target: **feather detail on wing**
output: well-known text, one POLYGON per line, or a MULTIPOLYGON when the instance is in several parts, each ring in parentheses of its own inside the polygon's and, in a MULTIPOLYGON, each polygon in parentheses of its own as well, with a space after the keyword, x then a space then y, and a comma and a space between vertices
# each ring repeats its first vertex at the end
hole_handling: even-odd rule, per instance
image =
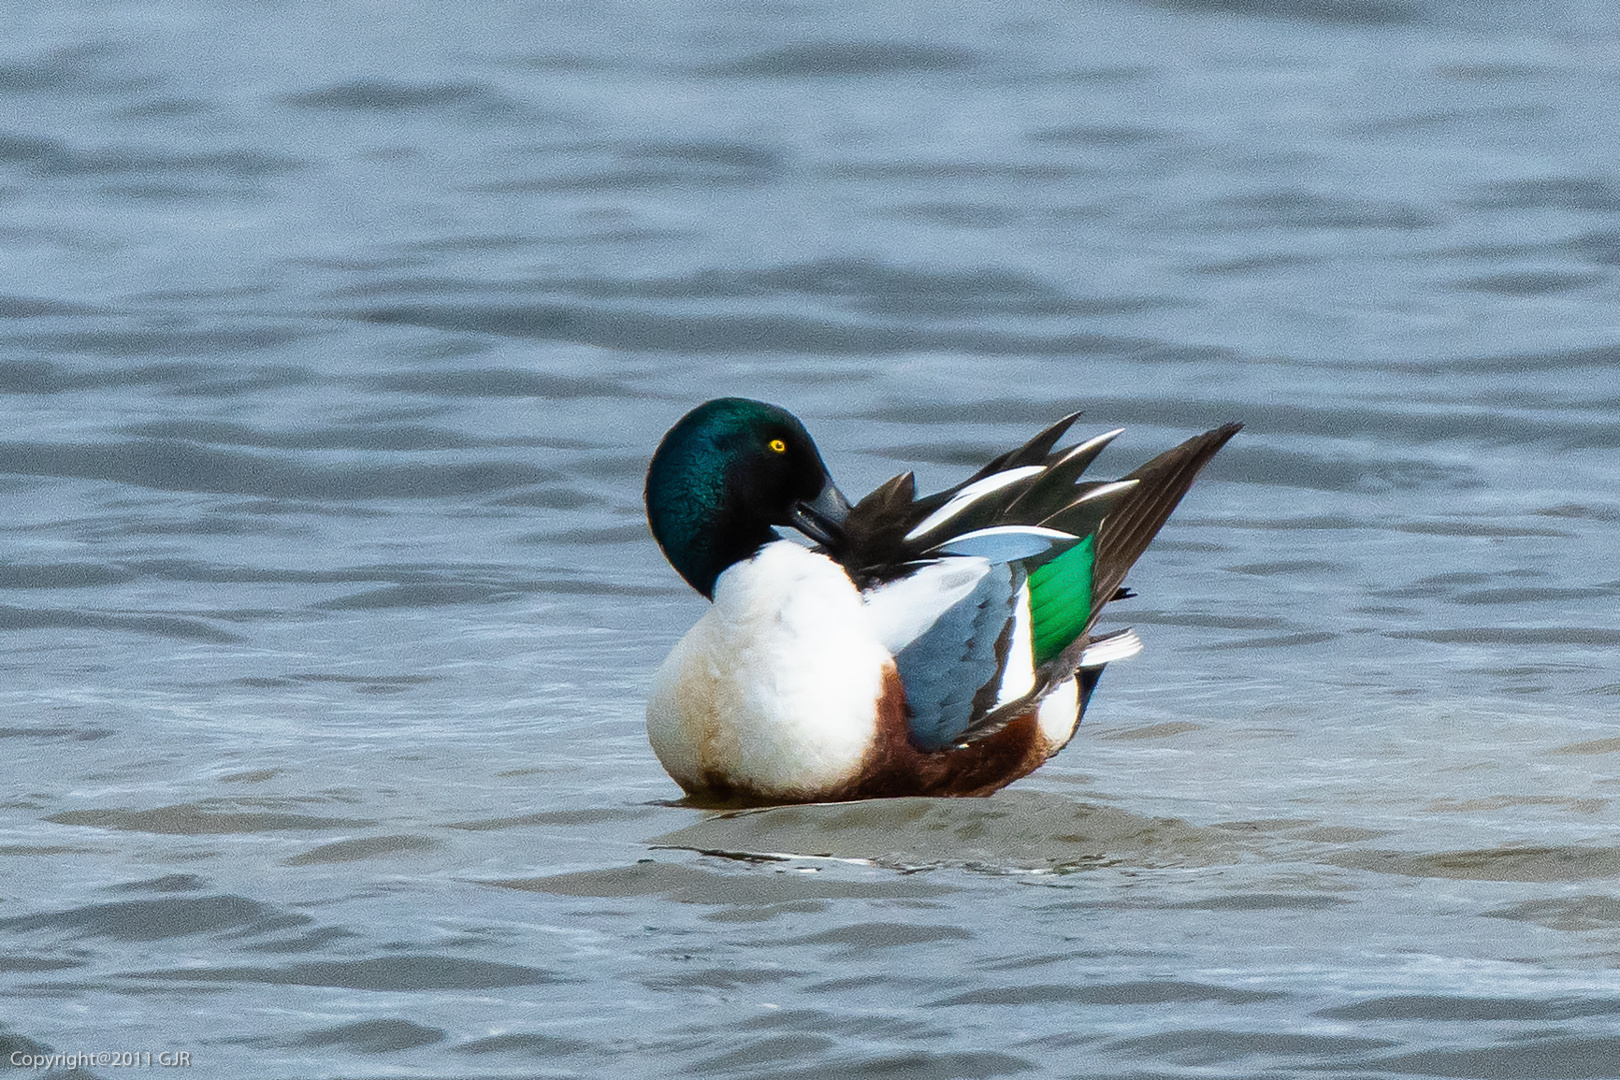
POLYGON ((1080 541, 1080 537, 1070 532, 1041 526, 1005 525, 987 527, 963 534, 928 549, 927 555, 978 556, 995 563, 1057 556, 1080 541))
POLYGON ((1158 533, 1204 466, 1243 427, 1241 423, 1230 423, 1192 439, 1160 455, 1128 474, 1125 479, 1138 481, 1098 530, 1093 583, 1093 621, 1105 602, 1114 597, 1130 569, 1158 533))
POLYGON ((891 653, 897 653, 929 629, 938 618, 972 594, 991 567, 988 559, 963 557, 944 559, 915 566, 911 574, 867 590, 863 595, 869 621, 878 638, 891 653))
POLYGON ((906 697, 912 741, 922 750, 939 750, 985 738, 1004 728, 1055 686, 1078 677, 1083 701, 1104 664, 1139 652, 1142 643, 1131 630, 1096 638, 1090 633, 1104 604, 1131 594, 1121 587, 1126 574, 1168 518, 1199 472, 1242 425, 1227 424, 1160 455, 1116 482, 1081 481, 1083 472, 1121 431, 1110 431, 1063 450, 1053 450, 1079 413, 1064 418, 1019 448, 998 456, 958 487, 919 498, 911 472, 895 477, 859 501, 843 524, 842 542, 830 552, 863 590, 873 627, 894 656, 906 697))
POLYGON ((1010 658, 1023 574, 1015 565, 1005 563, 989 568, 970 595, 940 615, 933 624, 896 654, 896 662, 910 711, 909 724, 913 741, 922 750, 937 750, 956 743, 973 718, 993 709, 1010 658))
POLYGON ((998 492, 1022 481, 1029 480, 1045 471, 1043 466, 1032 465, 1006 470, 967 484, 951 497, 944 505, 927 516, 924 520, 907 532, 904 538, 907 542, 915 541, 936 530, 977 503, 988 500, 998 492))
POLYGON ((1080 655, 1078 666, 1082 669, 1099 669, 1112 661, 1129 658, 1141 652, 1144 646, 1140 638, 1131 627, 1105 636, 1091 639, 1080 655))

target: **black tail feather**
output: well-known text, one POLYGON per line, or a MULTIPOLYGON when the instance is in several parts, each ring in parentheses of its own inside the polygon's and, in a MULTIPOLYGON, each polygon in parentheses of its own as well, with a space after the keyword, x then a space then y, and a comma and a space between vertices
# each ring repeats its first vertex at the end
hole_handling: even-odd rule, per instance
POLYGON ((1095 620, 1102 606, 1116 595, 1133 564, 1148 547, 1202 469, 1219 450, 1243 427, 1241 423, 1230 423, 1192 439, 1144 464, 1123 478, 1140 481, 1105 520, 1098 532, 1094 560, 1091 621, 1095 620))

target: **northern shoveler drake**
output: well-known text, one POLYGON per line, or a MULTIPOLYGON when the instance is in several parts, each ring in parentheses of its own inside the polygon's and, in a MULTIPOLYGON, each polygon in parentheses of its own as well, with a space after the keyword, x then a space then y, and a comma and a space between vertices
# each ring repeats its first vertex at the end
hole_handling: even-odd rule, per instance
POLYGON ((1226 424, 1160 455, 1116 482, 1080 481, 1080 476, 1120 429, 1058 451, 1053 448, 1080 414, 1069 415, 949 490, 918 498, 911 472, 889 480, 852 507, 834 484, 815 443, 799 420, 779 407, 743 398, 721 398, 690 411, 664 436, 649 466, 644 497, 651 531, 676 572, 714 604, 674 648, 656 675, 648 706, 649 739, 662 765, 695 802, 712 805, 756 805, 918 795, 985 796, 1032 771, 1070 742, 1105 664, 1141 650, 1133 631, 1093 634, 1103 604, 1130 595, 1122 581, 1205 465, 1242 425, 1226 424), (797 529, 814 547, 780 536, 777 528, 797 529))

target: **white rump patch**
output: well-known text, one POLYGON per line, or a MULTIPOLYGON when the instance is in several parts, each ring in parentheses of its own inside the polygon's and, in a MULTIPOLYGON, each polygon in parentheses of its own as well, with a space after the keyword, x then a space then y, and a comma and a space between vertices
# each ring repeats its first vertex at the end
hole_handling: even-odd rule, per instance
POLYGON ((1078 683, 1076 679, 1071 678, 1055 686, 1040 702, 1037 713, 1037 723, 1042 733, 1051 744, 1053 752, 1067 743, 1072 736, 1079 720, 1079 704, 1078 683))

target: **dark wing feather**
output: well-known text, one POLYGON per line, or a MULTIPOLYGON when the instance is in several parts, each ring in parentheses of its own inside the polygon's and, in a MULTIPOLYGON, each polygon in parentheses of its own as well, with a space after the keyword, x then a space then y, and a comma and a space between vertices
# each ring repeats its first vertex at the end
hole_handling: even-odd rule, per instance
POLYGON ((1076 411, 1064 417, 1041 432, 1022 446, 994 458, 960 486, 968 484, 1000 471, 1025 465, 1046 464, 1048 456, 1055 445, 1083 413, 1076 411))
POLYGON ((1129 569, 1155 536, 1205 464, 1243 425, 1229 424, 1187 441, 1123 477, 1136 486, 1122 493, 1112 485, 1078 482, 1078 476, 1116 433, 1111 432, 1054 455, 1049 448, 1075 420, 1070 415, 1018 449, 1002 455, 968 481, 946 491, 918 498, 913 473, 902 474, 879 486, 853 508, 843 526, 843 539, 830 553, 844 565, 861 587, 905 575, 908 565, 929 557, 928 550, 967 532, 993 526, 1041 525, 1083 537, 1098 527, 1093 584, 1093 611, 1116 595, 1129 569), (944 522, 917 536, 910 534, 970 485, 999 472, 1038 465, 1043 469, 977 498, 944 522))
POLYGON ((1116 513, 1135 491, 1135 487, 1116 482, 1111 484, 1086 485, 1070 489, 1081 493, 1077 496, 1071 495, 1071 502, 1038 523, 1043 526, 1067 532, 1082 538, 1097 530, 1106 519, 1116 513))
POLYGON ((1112 511, 1099 528, 1093 571, 1093 623, 1104 603, 1114 598, 1132 565, 1140 557, 1209 460, 1243 427, 1241 423, 1230 423, 1192 439, 1142 465, 1124 478, 1139 481, 1112 511))
MULTIPOLYGON (((1005 487, 976 499, 963 511, 951 520, 942 535, 958 534, 1002 524, 1035 524, 1035 519, 1007 513, 1011 503, 1025 493, 1031 485, 1039 481, 1044 474, 1037 474, 1009 484, 1005 487)), ((1017 469, 1023 466, 1008 466, 1017 469)))
POLYGON ((1076 497, 1075 487, 1081 475, 1112 440, 1125 430, 1117 429, 1092 438, 1060 453, 1050 455, 1046 461, 1046 472, 1032 481, 1008 506, 1008 512, 1030 516, 1036 520, 1049 516, 1076 497))
POLYGON ((843 526, 843 543, 833 554, 843 562, 863 587, 882 574, 870 572, 889 566, 899 566, 914 558, 915 554, 908 551, 903 539, 906 532, 925 516, 916 498, 914 473, 908 472, 895 477, 876 488, 853 507, 843 526))

